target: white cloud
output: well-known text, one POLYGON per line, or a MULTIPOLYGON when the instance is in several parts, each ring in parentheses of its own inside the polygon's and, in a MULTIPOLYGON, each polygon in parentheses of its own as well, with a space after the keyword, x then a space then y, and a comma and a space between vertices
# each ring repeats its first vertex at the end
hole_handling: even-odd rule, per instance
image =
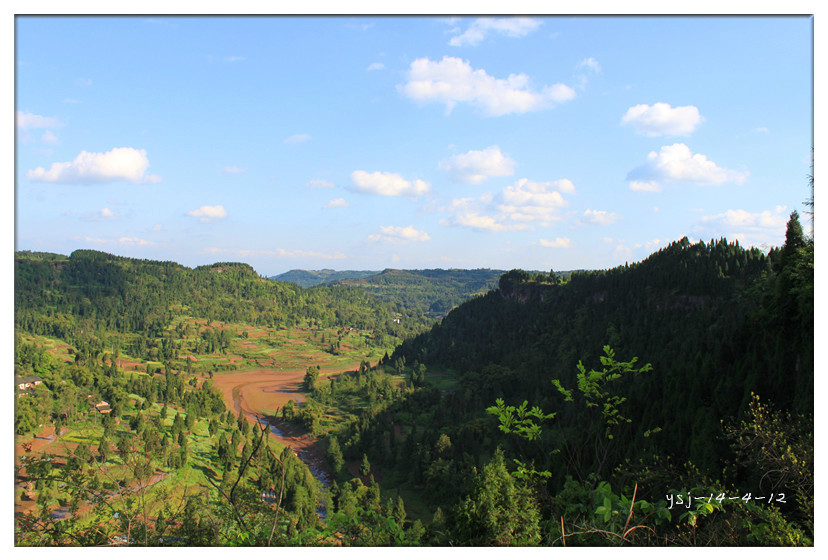
POLYGON ((767 210, 759 212, 751 212, 741 209, 729 209, 723 213, 702 217, 698 229, 701 237, 718 237, 724 235, 731 239, 737 239, 743 246, 751 246, 764 247, 778 245, 784 242, 784 237, 789 217, 786 206, 777 206, 772 210, 767 210))
POLYGON ((21 111, 15 111, 15 123, 17 128, 22 130, 44 128, 57 128, 64 125, 56 118, 43 116, 21 111))
POLYGON ((448 206, 441 208, 441 210, 449 213, 451 217, 440 221, 441 225, 454 225, 471 228, 481 231, 496 232, 526 230, 531 229, 530 225, 525 223, 515 224, 506 222, 504 217, 500 216, 494 217, 490 215, 483 214, 483 212, 491 212, 495 211, 487 205, 491 202, 491 195, 485 195, 477 199, 467 198, 453 200, 448 206))
POLYGON ((226 211, 222 205, 217 205, 215 206, 202 206, 194 210, 187 212, 187 215, 199 218, 201 222, 209 222, 213 220, 225 218, 227 215, 226 211))
POLYGON ((240 56, 228 56, 223 59, 227 62, 237 62, 246 60, 246 57, 240 56))
POLYGON ((396 173, 378 172, 369 173, 362 170, 355 170, 350 176, 355 190, 360 193, 386 196, 407 197, 416 198, 427 193, 430 189, 430 183, 420 180, 408 181, 396 173))
POLYGON ((460 102, 467 102, 479 108, 486 116, 500 116, 513 113, 523 113, 552 107, 557 104, 573 99, 577 95, 572 88, 561 83, 543 87, 538 93, 530 88, 528 75, 522 74, 513 74, 504 80, 490 76, 482 69, 476 70, 466 61, 453 57, 444 56, 439 62, 424 58, 417 59, 411 63, 407 83, 400 87, 400 91, 413 101, 421 103, 436 102, 445 104, 447 114, 460 102))
MULTIPOLYGON (((515 222, 538 222, 542 225, 547 225, 551 222, 559 220, 558 210, 568 205, 557 188, 561 181, 549 182, 534 182, 524 178, 519 180, 513 185, 506 186, 501 195, 501 203, 497 208, 507 218, 515 222)), ((566 189, 570 188, 571 182, 565 179, 566 189)))
POLYGON ((311 179, 306 186, 309 188, 333 188, 336 186, 332 182, 322 179, 311 179))
POLYGON ((366 70, 369 71, 374 71, 383 70, 385 67, 383 63, 379 62, 374 62, 368 66, 366 70))
POLYGON ((758 127, 753 130, 754 133, 765 134, 769 134, 770 130, 766 127, 758 127))
POLYGON ((583 218, 585 221, 599 225, 609 225, 621 218, 616 213, 605 211, 588 209, 583 213, 583 218))
POLYGON ((728 183, 742 184, 747 178, 749 173, 723 169, 708 159, 705 155, 692 153, 688 146, 680 142, 669 146, 662 146, 660 153, 653 151, 648 154, 647 162, 629 172, 626 179, 630 182, 630 188, 634 190, 658 190, 662 181, 670 182, 709 185, 728 183))
POLYGON ((684 106, 672 108, 668 103, 656 103, 652 106, 641 104, 631 107, 621 119, 621 125, 632 125, 637 133, 649 136, 675 135, 688 136, 705 120, 700 114, 698 108, 694 106, 684 106))
POLYGON ((115 148, 105 153, 91 153, 83 151, 71 162, 54 163, 47 172, 41 167, 27 172, 27 176, 34 180, 46 182, 71 183, 102 183, 120 180, 126 180, 135 183, 152 183, 160 181, 160 177, 145 174, 146 169, 149 165, 145 150, 136 150, 132 148, 115 148))
POLYGON ((594 57, 590 57, 578 63, 576 67, 578 69, 582 68, 586 68, 589 70, 597 73, 601 71, 601 67, 598 61, 594 57))
POLYGON ((440 168, 446 170, 454 181, 470 184, 479 184, 489 177, 494 176, 506 176, 514 174, 515 161, 501 153, 499 147, 495 145, 482 150, 472 150, 464 154, 460 154, 447 159, 440 163, 440 168))
POLYGON ((152 242, 144 240, 139 238, 133 237, 122 237, 118 239, 118 243, 122 245, 133 246, 142 246, 154 244, 152 242))
POLYGON ((789 217, 785 212, 787 207, 783 206, 778 206, 772 211, 767 210, 757 213, 753 213, 740 209, 735 210, 730 209, 723 213, 701 218, 703 222, 714 222, 726 227, 745 229, 764 229, 766 228, 785 231, 789 217))
POLYGON ((284 140, 284 144, 294 144, 306 142, 311 139, 311 135, 302 133, 304 134, 296 134, 289 137, 284 140))
POLYGON ((540 243, 542 247, 557 248, 571 248, 571 240, 568 238, 560 238, 560 237, 553 240, 540 239, 540 243))
POLYGON ((111 238, 107 239, 103 238, 95 238, 86 236, 82 238, 85 242, 106 245, 113 245, 115 244, 127 246, 140 246, 151 245, 155 243, 136 237, 129 237, 111 238))
POLYGON ((634 247, 638 249, 644 247, 648 252, 652 252, 652 250, 661 245, 663 245, 663 241, 657 238, 656 239, 643 243, 637 243, 634 247))
POLYGON ((137 150, 133 148, 114 148, 108 152, 104 153, 95 153, 83 151, 71 162, 53 163, 48 171, 41 167, 27 171, 27 177, 35 181, 55 183, 78 183, 82 184, 105 183, 123 180, 133 183, 155 183, 161 180, 159 176, 145 174, 149 165, 145 149, 137 150))
POLYGON ((413 226, 402 227, 398 226, 380 226, 380 233, 372 234, 368 236, 368 241, 391 243, 396 244, 400 244, 412 242, 423 242, 432 239, 426 232, 415 229, 413 226))
POLYGON ((330 202, 324 205, 324 209, 335 208, 344 208, 350 206, 348 202, 343 198, 339 198, 330 201, 330 202))
POLYGON ((245 169, 241 168, 237 166, 227 166, 222 169, 222 172, 230 174, 240 174, 245 172, 245 169))
POLYGON ((661 188, 657 181, 630 181, 629 188, 634 191, 645 192, 657 192, 661 191, 661 188))
POLYGON ((57 136, 52 132, 50 130, 46 130, 41 138, 42 143, 50 145, 54 145, 59 144, 59 140, 57 136))
POLYGON ((533 230, 536 225, 547 226, 562 219, 561 209, 569 205, 560 192, 572 193, 575 186, 567 179, 545 182, 536 182, 523 178, 508 186, 495 196, 487 193, 477 198, 454 199, 450 204, 439 209, 450 214, 450 218, 440 221, 444 225, 456 225, 484 231, 495 232, 533 230))
POLYGON ((541 24, 541 20, 523 17, 512 17, 508 18, 476 18, 463 33, 450 38, 449 45, 457 47, 468 46, 475 46, 484 40, 488 34, 492 32, 510 37, 517 38, 525 36, 537 29, 541 24))
POLYGON ((101 211, 90 214, 85 215, 82 219, 85 221, 107 221, 115 219, 117 216, 117 214, 108 208, 104 207, 101 211))

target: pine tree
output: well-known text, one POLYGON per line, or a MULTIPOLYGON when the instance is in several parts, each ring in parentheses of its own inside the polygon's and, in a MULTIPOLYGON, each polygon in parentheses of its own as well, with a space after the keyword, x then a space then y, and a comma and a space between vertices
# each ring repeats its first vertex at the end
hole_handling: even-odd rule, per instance
POLYGON ((371 470, 371 466, 366 454, 363 455, 360 467, 360 473, 364 476, 368 476, 371 470))

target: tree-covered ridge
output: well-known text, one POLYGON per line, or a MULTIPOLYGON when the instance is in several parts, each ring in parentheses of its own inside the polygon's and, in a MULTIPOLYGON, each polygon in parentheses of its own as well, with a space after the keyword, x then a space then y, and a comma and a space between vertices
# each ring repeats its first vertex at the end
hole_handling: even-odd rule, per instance
POLYGON ((401 310, 415 310, 433 317, 441 317, 458 305, 472 297, 483 294, 495 287, 503 271, 486 269, 463 270, 459 269, 439 269, 409 270, 387 269, 380 273, 366 278, 337 281, 334 285, 352 286, 359 287, 374 296, 394 304, 401 310))
POLYGON ((314 270, 309 270, 296 269, 271 277, 269 279, 296 284, 301 287, 306 288, 345 279, 362 278, 375 275, 380 271, 360 271, 352 270, 338 271, 330 269, 314 270))
POLYGON ((642 262, 606 271, 576 274, 564 284, 555 276, 515 270, 503 276, 498 290, 463 304, 430 331, 402 344, 386 363, 410 374, 412 391, 386 405, 373 407, 336 435, 336 454, 354 462, 361 456, 414 487, 431 502, 434 516, 429 532, 439 544, 661 544, 694 545, 752 544, 799 545, 813 543, 813 240, 803 237, 796 213, 791 217, 785 246, 766 255, 722 240, 694 244, 683 238, 642 262), (440 392, 429 374, 424 387, 418 370, 445 372, 455 369, 458 385, 440 392))
POLYGON ((317 287, 306 290, 291 284, 267 280, 259 276, 249 265, 240 263, 222 263, 190 269, 175 263, 131 259, 94 251, 80 250, 67 257, 54 256, 47 259, 31 253, 15 253, 15 305, 16 323, 27 331, 63 338, 81 322, 89 322, 95 328, 122 333, 159 332, 168 324, 175 312, 185 309, 189 315, 215 321, 286 327, 305 323, 320 328, 339 326, 383 330, 397 336, 423 327, 424 318, 407 313, 404 321, 399 321, 386 304, 368 296, 361 290, 344 287, 317 287))
POLYGON ((753 393, 765 395, 784 410, 805 414, 813 410, 813 335, 812 268, 808 268, 808 243, 803 243, 785 267, 780 262, 788 248, 768 254, 721 240, 694 244, 682 238, 641 262, 608 270, 575 274, 563 285, 555 278, 515 271, 503 275, 499 289, 461 305, 428 332, 406 340, 390 358, 435 365, 459 371, 467 408, 481 410, 500 396, 512 401, 526 399, 545 409, 560 409, 563 401, 549 383, 552 378, 573 386, 577 362, 595 358, 595 352, 607 343, 622 356, 645 356, 657 373, 627 384, 632 414, 631 434, 637 450, 652 447, 643 435, 650 426, 662 426, 660 449, 674 457, 684 457, 706 466, 714 465, 722 456, 710 443, 721 419, 734 418, 746 409, 753 393), (784 287, 795 281, 797 287, 784 287))

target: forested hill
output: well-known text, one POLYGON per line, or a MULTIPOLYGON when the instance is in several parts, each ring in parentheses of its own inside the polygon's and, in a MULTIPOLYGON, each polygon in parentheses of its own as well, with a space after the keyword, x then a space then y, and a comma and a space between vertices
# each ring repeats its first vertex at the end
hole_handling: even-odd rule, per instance
POLYGON ((309 270, 295 269, 269 278, 272 280, 293 283, 301 287, 305 288, 345 279, 358 278, 365 278, 379 273, 379 271, 360 271, 352 270, 338 271, 330 269, 314 270, 309 270))
POLYGON ((424 313, 433 317, 442 317, 453 308, 472 297, 483 294, 496 287, 498 280, 505 271, 485 269, 464 270, 460 269, 441 269, 407 270, 387 269, 378 274, 364 278, 341 280, 333 283, 333 285, 358 287, 383 300, 396 304, 402 308, 424 313))
POLYGON ((356 288, 320 286, 308 289, 262 278, 249 265, 240 263, 218 263, 191 269, 176 263, 126 258, 89 250, 77 250, 69 256, 24 252, 15 252, 15 322, 21 329, 34 333, 70 340, 76 330, 100 330, 124 333, 160 333, 178 313, 210 320, 285 327, 301 324, 321 328, 344 326, 362 329, 380 329, 397 337, 423 329, 425 317, 406 316, 402 322, 389 305, 356 288))
POLYGON ((603 271, 575 274, 563 284, 558 277, 512 270, 500 279, 499 289, 461 305, 430 331, 403 343, 390 359, 454 369, 461 374, 464 408, 482 410, 499 398, 516 403, 524 399, 546 410, 565 410, 563 397, 550 381, 557 378, 566 386, 575 386, 578 361, 595 365, 607 344, 622 358, 639 357, 642 363, 651 363, 654 371, 619 389, 629 393, 630 437, 640 450, 645 448, 645 431, 654 426, 663 428, 656 441, 660 451, 674 457, 692 458, 697 463, 711 468, 721 456, 714 444, 722 419, 733 419, 746 408, 754 392, 785 410, 801 414, 813 411, 813 246, 803 242, 800 229, 783 249, 773 251, 767 256, 757 249, 748 250, 723 240, 692 244, 686 238, 673 243, 639 263, 603 271))

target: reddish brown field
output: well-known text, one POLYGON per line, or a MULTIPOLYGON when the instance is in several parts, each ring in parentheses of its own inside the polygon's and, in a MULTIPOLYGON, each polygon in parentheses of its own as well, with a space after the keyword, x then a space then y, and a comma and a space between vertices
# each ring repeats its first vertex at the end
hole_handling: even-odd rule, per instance
MULTIPOLYGON (((281 371, 270 369, 254 369, 245 371, 218 373, 213 376, 213 383, 223 394, 226 406, 237 413, 241 411, 253 421, 267 413, 272 413, 280 409, 290 400, 299 403, 304 402, 304 394, 300 390, 305 373, 303 370, 281 371)), ((316 465, 322 465, 324 453, 316 437, 287 423, 278 421, 273 424, 281 431, 283 435, 270 434, 273 439, 299 453, 316 465)), ((340 367, 335 369, 322 369, 322 375, 341 372, 344 368, 340 367)), ((344 367, 345 370, 358 368, 359 362, 344 367)))

